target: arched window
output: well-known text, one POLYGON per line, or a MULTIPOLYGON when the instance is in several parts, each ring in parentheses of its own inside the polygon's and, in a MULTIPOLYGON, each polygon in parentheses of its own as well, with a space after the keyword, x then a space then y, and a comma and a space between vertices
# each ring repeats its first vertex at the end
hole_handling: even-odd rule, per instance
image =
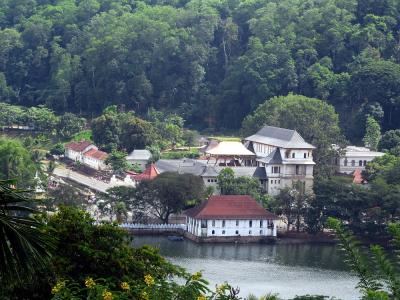
POLYGON ((344 161, 344 166, 347 166, 348 164, 348 162, 347 157, 344 161))
POLYGON ((215 230, 212 230, 212 235, 214 235, 215 234, 215 230))
POLYGON ((363 166, 366 166, 367 162, 365 159, 363 162, 363 166))
POLYGON ((362 166, 363 164, 362 160, 359 160, 359 166, 362 166))

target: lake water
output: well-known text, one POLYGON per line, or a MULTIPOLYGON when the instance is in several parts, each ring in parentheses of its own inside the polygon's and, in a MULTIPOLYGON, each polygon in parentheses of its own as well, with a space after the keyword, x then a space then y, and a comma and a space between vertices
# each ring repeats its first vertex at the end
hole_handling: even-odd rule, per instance
POLYGON ((240 295, 244 297, 251 293, 255 295, 260 296, 270 293, 278 293, 283 299, 305 294, 334 296, 340 299, 347 300, 359 299, 359 294, 355 287, 358 279, 350 273, 344 264, 342 254, 334 245, 308 244, 279 244, 275 245, 257 244, 197 244, 187 240, 180 242, 169 241, 165 236, 136 236, 134 240, 134 246, 140 246, 146 244, 159 248, 161 254, 174 264, 184 267, 190 272, 203 271, 204 278, 208 280, 212 286, 226 281, 232 285, 240 287, 240 295))

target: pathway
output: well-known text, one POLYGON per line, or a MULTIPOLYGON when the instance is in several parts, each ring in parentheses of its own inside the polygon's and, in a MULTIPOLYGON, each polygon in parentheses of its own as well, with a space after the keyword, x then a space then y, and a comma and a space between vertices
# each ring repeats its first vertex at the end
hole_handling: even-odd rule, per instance
POLYGON ((106 190, 114 186, 110 184, 96 179, 95 178, 84 175, 72 170, 57 166, 53 172, 54 175, 61 177, 66 178, 73 181, 88 187, 99 192, 106 193, 106 190))

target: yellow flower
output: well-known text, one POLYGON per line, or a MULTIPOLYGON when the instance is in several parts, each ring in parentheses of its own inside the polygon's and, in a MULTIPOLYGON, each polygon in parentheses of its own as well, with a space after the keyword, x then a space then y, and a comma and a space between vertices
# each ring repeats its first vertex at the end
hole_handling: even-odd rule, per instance
POLYGON ((106 290, 104 290, 102 294, 103 298, 103 300, 112 300, 113 298, 112 293, 106 290))
POLYGON ((149 286, 154 285, 155 281, 153 277, 149 274, 148 274, 144 276, 144 280, 147 285, 149 286))
POLYGON ((206 300, 206 297, 203 295, 201 295, 197 297, 197 300, 206 300))
POLYGON ((143 291, 141 294, 141 300, 149 300, 149 297, 146 291, 143 291))
POLYGON ((126 282, 122 282, 121 285, 120 285, 123 290, 130 290, 130 287, 128 283, 126 282))
POLYGON ((194 280, 198 280, 202 277, 202 273, 201 272, 197 272, 193 274, 192 273, 191 279, 194 280))
POLYGON ((223 284, 222 284, 218 286, 217 285, 216 292, 218 294, 223 294, 226 288, 227 289, 229 286, 225 283, 223 284))
POLYGON ((52 288, 51 292, 52 294, 56 294, 62 290, 65 286, 65 281, 60 281, 52 288))
POLYGON ((94 287, 96 284, 94 280, 92 278, 88 277, 85 281, 85 286, 90 289, 94 287))

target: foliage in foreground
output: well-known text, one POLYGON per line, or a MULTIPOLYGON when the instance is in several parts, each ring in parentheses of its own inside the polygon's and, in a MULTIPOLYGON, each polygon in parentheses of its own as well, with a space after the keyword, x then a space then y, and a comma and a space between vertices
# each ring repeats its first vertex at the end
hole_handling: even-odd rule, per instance
POLYGON ((10 180, 0 180, 0 286, 19 284, 26 278, 30 278, 37 268, 46 263, 50 257, 53 246, 52 238, 47 234, 43 232, 43 224, 37 220, 29 216, 34 210, 26 206, 27 200, 24 196, 25 191, 13 188, 17 182, 10 180))
POLYGON ((359 278, 358 288, 360 289, 363 295, 362 299, 375 300, 382 299, 380 300, 400 299, 400 275, 399 264, 400 258, 399 254, 400 248, 400 223, 389 223, 388 230, 393 237, 392 242, 395 249, 394 255, 386 251, 380 245, 371 245, 368 251, 361 246, 360 243, 353 235, 339 220, 329 217, 328 222, 329 227, 334 230, 341 243, 342 248, 345 252, 348 264, 359 278))

